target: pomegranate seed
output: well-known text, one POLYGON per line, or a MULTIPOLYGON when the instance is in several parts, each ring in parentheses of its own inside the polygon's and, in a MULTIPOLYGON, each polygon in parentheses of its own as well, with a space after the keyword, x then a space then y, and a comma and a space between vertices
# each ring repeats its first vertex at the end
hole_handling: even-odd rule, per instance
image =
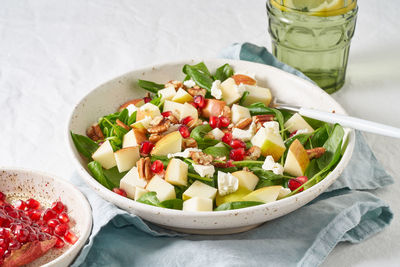
POLYGON ((240 148, 246 148, 246 146, 245 142, 242 141, 238 139, 233 139, 230 144, 230 145, 233 149, 240 148))
POLYGON ((191 135, 190 134, 189 128, 185 125, 180 125, 178 129, 183 138, 187 138, 191 135))
POLYGON ((143 99, 145 103, 147 103, 151 101, 153 99, 150 97, 144 97, 143 99))
POLYGON ((298 176, 300 177, 295 178, 303 184, 308 181, 308 177, 306 176, 298 176))
POLYGON ((290 133, 289 137, 293 137, 297 132, 297 130, 293 131, 292 133, 290 133))
POLYGON ((57 213, 54 210, 50 209, 46 209, 43 213, 42 217, 45 222, 46 222, 51 219, 53 219, 57 217, 57 213))
POLYGON ((154 146, 154 144, 149 141, 144 141, 141 145, 140 152, 144 154, 148 154, 150 153, 154 146))
POLYGON ((190 104, 197 109, 199 108, 198 104, 193 102, 188 103, 190 104))
POLYGON ((11 230, 15 235, 17 232, 17 231, 23 228, 23 225, 18 223, 14 223, 16 224, 12 224, 10 230, 11 228, 11 230))
POLYGON ((4 227, 9 227, 11 223, 11 219, 7 218, 2 218, 1 222, 1 226, 4 227))
POLYGON ((9 250, 16 250, 20 248, 21 248, 21 244, 18 240, 14 239, 12 239, 9 244, 8 247, 9 250))
POLYGON ((230 144, 232 141, 232 133, 228 132, 222 137, 222 138, 221 140, 225 143, 229 145, 230 145, 230 144))
POLYGON ((31 198, 27 200, 26 203, 28 208, 33 209, 37 209, 41 206, 40 205, 39 201, 36 200, 32 198, 31 198))
MULTIPOLYGON (((303 184, 301 180, 299 180, 296 178, 292 179, 291 178, 288 182, 288 186, 291 191, 294 191, 295 190, 303 184)), ((300 192, 304 190, 304 188, 302 188, 298 191, 300 192)))
POLYGON ((228 160, 226 164, 227 167, 235 167, 235 166, 232 162, 234 161, 232 160, 228 160))
POLYGON ((61 237, 65 235, 65 234, 69 229, 68 225, 66 224, 60 224, 55 227, 54 232, 55 234, 61 237))
POLYGON ((42 232, 46 233, 50 235, 53 235, 53 231, 54 232, 52 228, 50 227, 43 227, 41 228, 42 232))
POLYGON ((14 208, 9 204, 7 204, 2 207, 4 207, 4 211, 9 212, 14 210, 14 208))
POLYGON ((17 200, 14 205, 15 208, 21 210, 25 210, 26 206, 26 203, 22 200, 17 200))
POLYGON ((59 213, 58 220, 63 223, 68 223, 69 221, 69 216, 65 213, 61 213, 60 215, 59 213))
POLYGON ((128 197, 127 196, 126 192, 122 189, 118 188, 113 188, 113 192, 124 197, 128 197))
POLYGON ((210 116, 209 121, 210 126, 213 128, 218 128, 220 125, 220 119, 216 116, 210 116))
POLYGON ((48 226, 52 228, 54 228, 61 223, 56 219, 50 219, 47 223, 48 226))
POLYGON ((29 231, 26 229, 20 229, 16 231, 16 236, 18 241, 22 243, 25 243, 28 239, 29 235, 29 231))
POLYGON ((57 237, 57 242, 56 240, 55 246, 56 248, 60 248, 64 247, 64 243, 65 244, 63 240, 62 239, 57 237))
POLYGON ((8 239, 0 238, 0 247, 4 249, 5 251, 8 247, 9 240, 8 239))
POLYGON ((230 153, 230 158, 235 161, 239 161, 243 160, 245 155, 245 151, 244 148, 239 148, 235 149, 232 149, 230 153))
POLYGON ((32 242, 39 239, 37 234, 35 233, 30 233, 28 237, 28 242, 32 242))
POLYGON ((230 123, 230 119, 224 116, 220 116, 222 117, 219 117, 220 127, 228 127, 230 123))
POLYGON ((166 112, 162 112, 161 115, 164 117, 168 117, 172 115, 172 112, 170 111, 164 111, 166 112))
POLYGON ((4 258, 6 258, 10 256, 11 252, 9 249, 7 249, 4 254, 4 258))
POLYGON ((33 221, 37 221, 40 220, 41 216, 41 211, 39 210, 31 210, 33 211, 29 211, 28 214, 29 218, 33 221))
POLYGON ((58 214, 64 211, 65 207, 63 203, 61 201, 57 201, 53 203, 52 206, 52 210, 56 212, 58 214))
POLYGON ((6 249, 5 249, 1 247, 0 248, 0 258, 2 258, 4 256, 6 249))
POLYGON ((2 192, 0 192, 0 200, 3 201, 6 199, 6 195, 2 192))
POLYGON ((164 168, 164 166, 162 162, 163 161, 157 160, 153 162, 151 166, 151 169, 153 173, 157 173, 157 174, 162 172, 164 168))
POLYGON ((19 218, 19 213, 15 210, 11 210, 13 211, 8 212, 8 216, 12 217, 13 218, 19 218))
POLYGON ((78 239, 75 234, 70 231, 68 231, 64 236, 65 241, 71 244, 75 244, 78 239))
POLYGON ((205 100, 204 96, 200 95, 196 95, 194 98, 194 103, 196 103, 199 108, 204 108, 206 105, 206 98, 205 100))
POLYGON ((47 233, 40 232, 38 235, 39 241, 49 240, 47 239, 49 239, 49 235, 45 234, 47 233))
POLYGON ((193 120, 194 119, 190 116, 188 116, 186 117, 181 120, 181 124, 188 125, 189 122, 193 120))

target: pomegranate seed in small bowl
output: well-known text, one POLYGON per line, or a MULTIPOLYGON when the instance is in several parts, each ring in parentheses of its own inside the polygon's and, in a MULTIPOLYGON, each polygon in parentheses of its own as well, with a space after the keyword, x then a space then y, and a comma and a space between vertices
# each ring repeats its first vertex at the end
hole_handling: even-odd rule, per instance
POLYGON ((71 244, 75 244, 76 243, 78 239, 74 233, 70 231, 69 230, 66 234, 65 232, 64 239, 65 241, 71 244))
POLYGON ((27 207, 31 209, 37 209, 41 206, 40 205, 39 201, 36 200, 32 198, 31 198, 27 200, 26 203, 27 207))
POLYGON ((180 125, 178 129, 183 138, 187 138, 191 135, 190 134, 189 128, 185 125, 180 125))
POLYGON ((25 202, 26 201, 21 200, 17 200, 14 205, 14 207, 20 210, 25 210, 27 206, 25 202))
POLYGON ((58 214, 64 211, 65 207, 63 203, 61 201, 57 201, 53 203, 52 206, 52 210, 53 210, 58 214))
POLYGON ((64 212, 58 215, 58 220, 62 223, 68 223, 69 221, 69 216, 64 212))

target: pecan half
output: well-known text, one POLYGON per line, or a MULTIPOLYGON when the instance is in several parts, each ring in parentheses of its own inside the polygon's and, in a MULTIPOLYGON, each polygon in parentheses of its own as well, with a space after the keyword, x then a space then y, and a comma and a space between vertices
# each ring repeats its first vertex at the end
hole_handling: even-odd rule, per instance
POLYGON ((310 160, 312 159, 321 157, 325 152, 327 150, 323 147, 315 147, 317 148, 307 149, 306 151, 310 160))
POLYGON ((197 152, 191 151, 190 154, 190 156, 192 159, 196 164, 205 165, 210 165, 213 160, 213 156, 208 154, 206 154, 202 152, 197 152))
POLYGON ((270 114, 266 114, 262 115, 257 115, 253 116, 253 120, 256 124, 260 123, 262 124, 269 121, 273 121, 274 119, 274 115, 270 114))
POLYGON ((190 148, 196 148, 198 147, 197 144, 196 140, 194 138, 188 137, 190 138, 185 138, 182 143, 183 149, 190 148))
POLYGON ((151 161, 149 157, 145 157, 147 158, 140 158, 140 160, 136 163, 138 171, 139 177, 146 180, 150 180, 153 176, 151 169, 151 161))
POLYGON ((116 123, 117 125, 123 128, 124 128, 129 131, 130 129, 130 127, 128 126, 118 119, 117 118, 116 123))
POLYGON ((104 136, 99 125, 97 123, 87 128, 86 133, 87 136, 94 141, 103 140, 104 138, 104 136))
POLYGON ((238 120, 240 121, 236 123, 234 127, 240 129, 244 129, 250 125, 252 121, 252 118, 245 118, 240 120, 238 120))
POLYGON ((246 153, 245 159, 248 160, 254 160, 258 159, 261 155, 261 149, 257 146, 252 146, 246 153))
POLYGON ((163 136, 162 134, 154 133, 149 136, 149 141, 153 143, 155 143, 159 141, 163 136))
POLYGON ((190 88, 187 89, 187 91, 190 95, 194 96, 199 95, 205 96, 207 91, 205 91, 207 90, 199 87, 200 86, 195 85, 194 87, 190 88))

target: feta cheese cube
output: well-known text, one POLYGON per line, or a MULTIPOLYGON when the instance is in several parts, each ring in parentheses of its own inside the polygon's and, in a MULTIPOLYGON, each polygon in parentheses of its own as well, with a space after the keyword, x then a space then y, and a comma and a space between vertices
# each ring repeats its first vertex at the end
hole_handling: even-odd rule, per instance
POLYGON ((126 107, 126 108, 128 111, 128 115, 131 116, 136 110, 137 112, 137 107, 135 105, 131 104, 126 107))
POLYGON ((215 140, 221 140, 222 138, 225 134, 223 131, 218 128, 215 128, 211 131, 210 132, 214 137, 215 140))
POLYGON ((200 152, 203 150, 196 148, 186 148, 185 150, 181 152, 171 153, 166 156, 169 158, 180 157, 185 158, 189 158, 190 154, 191 151, 196 152, 200 152))
POLYGON ((187 80, 182 83, 188 88, 191 88, 195 86, 197 84, 191 79, 187 80))
POLYGON ((250 141, 253 136, 253 134, 247 130, 243 130, 238 128, 233 128, 232 133, 232 137, 235 139, 239 139, 243 141, 250 141))
POLYGON ((214 175, 215 169, 213 165, 206 165, 192 164, 193 167, 196 172, 202 177, 212 177, 214 175))
POLYGON ((274 173, 278 175, 282 175, 284 170, 283 166, 280 164, 275 162, 272 156, 267 156, 262 166, 262 169, 269 171, 271 171, 274 173))
POLYGON ((274 134, 279 135, 279 123, 276 121, 268 121, 263 124, 264 127, 270 131, 272 131, 274 134))
POLYGON ((237 178, 230 173, 226 173, 219 171, 218 172, 218 192, 220 196, 228 195, 229 194, 237 191, 238 189, 239 183, 238 178, 237 178))
POLYGON ((217 99, 221 99, 222 97, 222 92, 220 87, 221 83, 221 81, 219 80, 215 80, 212 84, 211 91, 211 95, 215 97, 217 99))

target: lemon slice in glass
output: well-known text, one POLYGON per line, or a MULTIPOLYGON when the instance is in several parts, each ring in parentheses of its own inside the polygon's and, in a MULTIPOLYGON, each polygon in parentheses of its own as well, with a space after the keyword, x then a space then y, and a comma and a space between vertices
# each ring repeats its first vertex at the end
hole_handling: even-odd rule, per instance
POLYGON ((271 4, 277 8, 283 11, 290 11, 290 9, 299 11, 304 12, 310 12, 309 15, 318 16, 334 16, 344 14, 356 7, 356 0, 271 0, 271 4))

